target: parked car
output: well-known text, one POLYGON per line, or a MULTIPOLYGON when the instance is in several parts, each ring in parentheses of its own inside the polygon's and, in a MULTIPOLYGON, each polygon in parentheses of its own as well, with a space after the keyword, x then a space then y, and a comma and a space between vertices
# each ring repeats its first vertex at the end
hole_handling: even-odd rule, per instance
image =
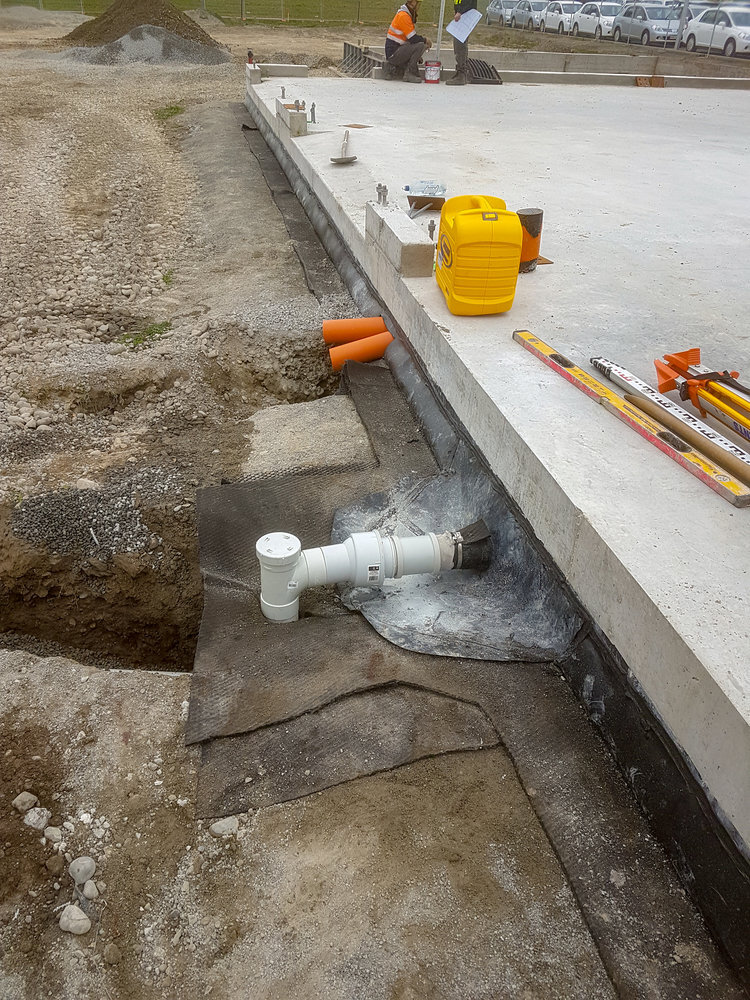
POLYGON ((612 36, 615 43, 622 40, 639 42, 644 45, 648 45, 652 42, 664 42, 676 39, 680 18, 675 19, 674 12, 663 6, 632 4, 628 4, 614 17, 612 36))
POLYGON ((573 15, 571 31, 574 36, 580 35, 592 35, 598 40, 611 37, 614 17, 623 8, 621 3, 609 3, 591 2, 586 4, 573 15))
POLYGON ((533 30, 539 28, 540 20, 542 12, 546 8, 548 0, 520 0, 511 11, 510 26, 533 30))
POLYGON ((491 0, 487 8, 485 19, 487 26, 497 22, 501 26, 509 26, 511 13, 516 4, 517 0, 491 0))
POLYGON ((701 14, 686 25, 684 36, 686 49, 690 52, 703 48, 722 52, 725 56, 731 56, 750 53, 750 7, 733 7, 708 8, 701 14))
POLYGON ((540 21, 540 32, 553 31, 561 34, 570 32, 572 15, 581 8, 581 3, 570 0, 552 0, 541 14, 540 21))
MULTIPOLYGON (((706 2, 696 2, 692 1, 688 4, 686 22, 690 20, 696 18, 705 10, 716 5, 706 2)), ((674 0, 674 2, 667 2, 663 5, 669 9, 671 16, 679 22, 683 6, 682 0, 674 0)))

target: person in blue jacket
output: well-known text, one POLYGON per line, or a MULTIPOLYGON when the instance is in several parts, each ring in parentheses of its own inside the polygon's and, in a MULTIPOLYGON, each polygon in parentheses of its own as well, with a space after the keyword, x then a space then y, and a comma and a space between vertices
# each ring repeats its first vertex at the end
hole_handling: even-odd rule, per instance
MULTIPOLYGON (((470 82, 471 77, 468 65, 469 51, 468 41, 462 42, 454 37, 453 44, 456 66, 456 72, 452 78, 446 81, 447 85, 464 85, 470 82)), ((454 0, 454 21, 459 22, 463 13, 473 9, 477 9, 477 0, 454 0)))

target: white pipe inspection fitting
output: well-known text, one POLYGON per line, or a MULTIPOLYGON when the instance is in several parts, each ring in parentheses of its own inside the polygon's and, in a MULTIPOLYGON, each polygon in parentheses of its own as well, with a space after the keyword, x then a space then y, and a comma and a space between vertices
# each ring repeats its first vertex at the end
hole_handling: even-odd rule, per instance
POLYGON ((365 587, 379 587, 387 579, 397 579, 406 575, 429 573, 436 574, 442 570, 461 568, 461 535, 454 532, 430 533, 418 536, 385 536, 376 531, 354 533, 343 543, 303 550, 299 539, 290 533, 272 532, 257 540, 256 551, 261 569, 261 609, 267 619, 278 622, 292 622, 299 619, 299 595, 308 587, 330 584, 345 583, 365 587))

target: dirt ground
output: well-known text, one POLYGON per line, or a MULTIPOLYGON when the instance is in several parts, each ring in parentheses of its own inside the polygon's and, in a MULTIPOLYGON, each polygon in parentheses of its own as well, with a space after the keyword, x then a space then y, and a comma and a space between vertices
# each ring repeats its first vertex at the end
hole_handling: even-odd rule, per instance
MULTIPOLYGON (((241 817, 214 832, 193 814, 198 749, 183 746, 190 667, 201 607, 194 511, 196 489, 253 469, 253 414, 267 405, 320 399, 336 388, 319 335, 321 319, 355 311, 342 287, 320 297, 310 292, 292 241, 239 127, 246 47, 267 59, 286 52, 328 74, 349 31, 211 27, 234 59, 222 66, 96 67, 61 61, 59 37, 75 25, 75 15, 48 14, 9 25, 2 8, 0 104, 0 803, 0 992, 3 1000, 234 997, 264 1000, 317 997, 335 1000, 610 1000, 616 995, 564 874, 506 754, 500 749, 434 759, 241 817), (60 929, 59 919, 74 902, 91 928, 79 936, 60 929), (97 867, 85 884, 75 885, 67 866, 87 856, 97 867), (28 814, 11 805, 24 790, 39 800, 28 814)), ((668 959, 700 968, 706 956, 697 948, 668 959)))

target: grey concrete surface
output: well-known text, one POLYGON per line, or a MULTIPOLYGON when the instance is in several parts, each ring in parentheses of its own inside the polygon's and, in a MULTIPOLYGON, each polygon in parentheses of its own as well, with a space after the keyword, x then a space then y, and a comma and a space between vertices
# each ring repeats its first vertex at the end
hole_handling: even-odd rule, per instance
POLYGON ((313 469, 332 471, 345 468, 361 468, 374 467, 378 462, 353 402, 349 396, 339 395, 303 403, 274 406, 257 411, 252 417, 251 452, 241 470, 243 477, 257 477, 278 473, 280 469, 303 471, 313 469))
MULTIPOLYGON (((750 343, 743 332, 750 301, 744 261, 749 229, 735 208, 742 202, 749 161, 747 134, 750 112, 743 94, 632 88, 419 88, 393 112, 393 88, 373 81, 318 79, 292 82, 286 95, 316 102, 319 125, 302 140, 279 137, 415 347, 427 369, 581 600, 631 668, 631 678, 672 737, 741 850, 750 843, 750 637, 746 615, 738 614, 750 596, 747 559, 749 520, 529 355, 510 339, 513 329, 529 329, 581 364, 602 353, 653 383, 652 359, 665 352, 701 345, 707 364, 750 372, 750 343), (447 182, 449 194, 484 193, 503 196, 511 209, 539 204, 546 211, 541 251, 555 263, 520 279, 513 310, 504 316, 465 318, 451 316, 432 278, 403 279, 382 255, 368 254, 364 238, 365 206, 380 181, 405 208, 404 183, 430 177, 447 182), (351 137, 358 164, 342 173, 327 162, 341 136, 340 122, 369 124, 351 137)), ((250 89, 248 98, 272 124, 276 84, 250 89)))

